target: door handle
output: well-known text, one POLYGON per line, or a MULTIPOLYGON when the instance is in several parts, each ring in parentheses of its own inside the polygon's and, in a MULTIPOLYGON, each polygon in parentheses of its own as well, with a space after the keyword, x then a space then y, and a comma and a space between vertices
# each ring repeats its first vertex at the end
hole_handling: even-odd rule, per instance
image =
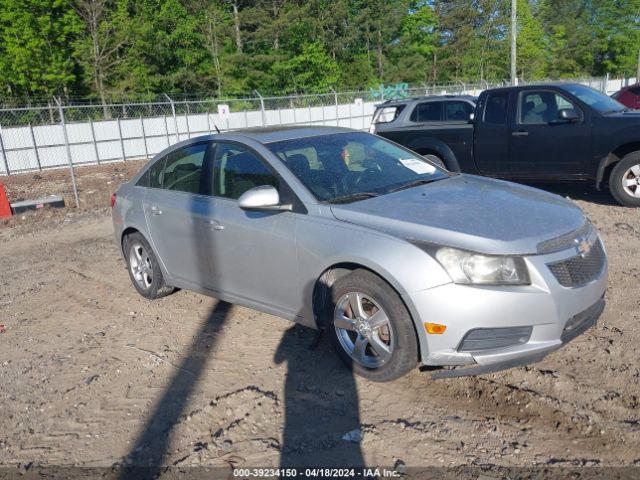
POLYGON ((150 209, 152 215, 157 216, 162 214, 162 210, 161 210, 156 206, 152 206, 150 209))
POLYGON ((209 219, 211 220, 203 220, 202 222, 207 225, 213 230, 219 231, 224 230, 225 227, 216 220, 215 220, 209 219))
POLYGON ((529 133, 526 131, 514 131, 513 133, 512 131, 512 136, 518 137, 521 136, 528 136, 529 133))

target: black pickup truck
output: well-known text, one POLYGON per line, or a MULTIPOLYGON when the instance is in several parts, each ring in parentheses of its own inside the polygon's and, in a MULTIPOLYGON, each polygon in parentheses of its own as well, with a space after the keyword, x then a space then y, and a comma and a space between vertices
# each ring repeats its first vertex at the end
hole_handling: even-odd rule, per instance
POLYGON ((386 102, 377 106, 370 131, 396 142, 445 165, 450 170, 520 181, 592 182, 597 189, 608 186, 614 198, 622 205, 640 207, 640 111, 631 111, 613 99, 591 88, 577 84, 544 84, 493 89, 482 92, 477 100, 467 97, 425 97, 386 102), (475 102, 475 110, 468 109, 465 119, 448 115, 446 111, 453 111, 452 102, 475 102))

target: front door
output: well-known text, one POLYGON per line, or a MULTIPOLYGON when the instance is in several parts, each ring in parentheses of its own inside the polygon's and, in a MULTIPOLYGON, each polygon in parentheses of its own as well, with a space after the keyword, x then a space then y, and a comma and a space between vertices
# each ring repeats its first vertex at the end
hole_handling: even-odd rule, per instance
POLYGON ((570 179, 585 171, 584 165, 590 160, 590 127, 579 107, 557 91, 540 89, 519 92, 517 113, 512 124, 510 151, 511 176, 515 178, 531 179, 560 178, 570 179), (571 109, 578 113, 581 118, 577 121, 568 122, 559 118, 559 111, 571 109))
POLYGON ((269 168, 264 160, 246 147, 230 143, 217 143, 215 150, 213 168, 213 184, 214 214, 210 217, 211 227, 209 232, 211 251, 209 260, 216 290, 252 303, 267 305, 280 311, 285 315, 297 314, 294 307, 300 304, 301 289, 296 258, 296 213, 287 211, 278 212, 242 210, 236 201, 246 191, 256 186, 271 185, 278 189, 282 200, 284 188, 283 181, 269 168))

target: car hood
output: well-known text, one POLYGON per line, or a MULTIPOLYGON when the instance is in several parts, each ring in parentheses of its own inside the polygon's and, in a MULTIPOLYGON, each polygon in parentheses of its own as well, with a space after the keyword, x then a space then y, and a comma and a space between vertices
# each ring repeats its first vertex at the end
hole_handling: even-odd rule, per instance
POLYGON ((555 238, 580 228, 586 220, 581 210, 571 202, 561 197, 533 188, 502 181, 468 175, 457 175, 450 178, 349 204, 331 206, 332 213, 339 220, 371 228, 411 241, 420 241, 491 254, 532 254, 537 252, 539 242, 555 238))

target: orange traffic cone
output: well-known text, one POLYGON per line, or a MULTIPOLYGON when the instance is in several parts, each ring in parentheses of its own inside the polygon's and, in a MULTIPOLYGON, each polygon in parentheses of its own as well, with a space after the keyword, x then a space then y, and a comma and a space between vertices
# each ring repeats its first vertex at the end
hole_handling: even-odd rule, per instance
POLYGON ((12 215, 11 205, 10 205, 5 189, 4 185, 0 182, 0 218, 11 217, 12 215))

